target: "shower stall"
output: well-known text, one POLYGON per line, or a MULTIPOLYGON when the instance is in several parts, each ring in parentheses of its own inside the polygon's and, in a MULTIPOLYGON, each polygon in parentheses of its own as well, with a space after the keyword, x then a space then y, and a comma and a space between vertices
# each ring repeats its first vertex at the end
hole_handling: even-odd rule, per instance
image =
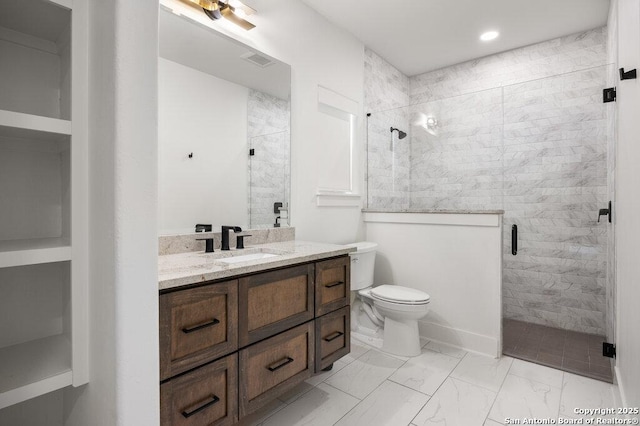
POLYGON ((611 193, 608 181, 614 137, 614 103, 603 103, 603 89, 608 87, 614 73, 612 65, 601 65, 478 91, 429 93, 426 103, 419 94, 411 97, 408 106, 369 112, 367 124, 367 208, 388 210, 503 211, 503 351, 507 354, 605 380, 611 381, 610 361, 602 359, 602 342, 613 338, 612 300, 615 289, 610 270, 612 229, 606 216, 599 217, 599 209, 608 209, 611 193), (401 130, 408 137, 401 139, 389 128, 401 130))

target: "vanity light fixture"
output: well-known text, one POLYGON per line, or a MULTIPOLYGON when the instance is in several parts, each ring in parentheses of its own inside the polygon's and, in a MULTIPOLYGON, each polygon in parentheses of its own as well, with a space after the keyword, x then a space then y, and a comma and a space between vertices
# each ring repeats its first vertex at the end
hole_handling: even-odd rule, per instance
POLYGON ((243 18, 255 13, 257 11, 237 0, 180 0, 183 2, 195 7, 201 8, 208 17, 212 20, 216 20, 224 18, 246 30, 251 30, 256 26, 243 18))
POLYGON ((499 32, 497 31, 488 31, 480 35, 480 40, 485 41, 490 41, 495 39, 499 36, 499 32))

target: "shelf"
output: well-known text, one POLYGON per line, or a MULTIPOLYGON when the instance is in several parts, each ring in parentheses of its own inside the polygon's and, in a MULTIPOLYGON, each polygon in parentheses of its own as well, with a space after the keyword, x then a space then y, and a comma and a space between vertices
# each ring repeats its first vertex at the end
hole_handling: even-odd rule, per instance
POLYGON ((63 335, 58 335, 0 349, 0 409, 65 387, 72 384, 72 372, 70 366, 70 341, 63 335))
POLYGON ((41 239, 30 239, 20 240, 0 241, 0 268, 46 263, 66 261, 70 261, 72 252, 69 240, 65 238, 43 238, 41 239))
POLYGON ((52 118, 16 112, 4 110, 0 110, 0 136, 12 138, 47 140, 62 140, 67 139, 71 134, 72 128, 71 121, 52 118))

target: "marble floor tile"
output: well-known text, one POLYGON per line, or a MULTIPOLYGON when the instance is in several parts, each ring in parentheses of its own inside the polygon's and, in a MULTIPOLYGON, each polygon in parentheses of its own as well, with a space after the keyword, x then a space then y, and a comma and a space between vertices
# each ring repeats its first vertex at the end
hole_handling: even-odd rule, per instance
POLYGON ((290 404, 304 394, 314 388, 314 385, 310 384, 305 381, 299 384, 295 387, 289 391, 278 397, 278 399, 286 404, 290 404))
POLYGON ((371 349, 360 342, 356 342, 352 339, 350 347, 350 353, 341 358, 340 360, 345 363, 348 364, 354 361, 358 358, 363 355, 371 349))
POLYGON ((341 360, 334 362, 332 370, 324 372, 317 374, 306 380, 306 383, 311 384, 309 385, 315 386, 324 381, 328 378, 332 376, 349 364, 341 360))
POLYGON ((577 375, 569 373, 564 373, 564 377, 560 407, 560 415, 567 417, 580 417, 573 410, 577 408, 586 408, 615 407, 615 398, 614 394, 616 386, 611 384, 577 375))
POLYGON ((500 422, 505 422, 506 418, 519 419, 525 418, 548 419, 557 419, 559 410, 561 392, 560 387, 555 387, 525 378, 509 374, 506 378, 493 406, 489 415, 490 419, 500 422))
POLYGON ((507 357, 496 359, 486 356, 478 355, 469 353, 465 356, 452 373, 451 377, 459 379, 475 385, 481 386, 494 392, 498 392, 504 380, 513 361, 513 358, 507 357))
POLYGON ((287 406, 286 404, 277 399, 276 399, 260 409, 254 412, 240 420, 235 426, 256 426, 261 425, 263 421, 280 410, 287 406))
POLYGON ((557 369, 552 368, 516 359, 515 358, 509 371, 509 374, 532 380, 558 388, 562 388, 563 376, 563 372, 557 369))
POLYGON ((423 347, 432 351, 437 352, 460 359, 464 357, 467 353, 466 351, 460 348, 433 341, 430 341, 423 347))
POLYGON ((374 350, 370 350, 360 357, 326 380, 326 383, 352 395, 359 399, 363 399, 383 382, 399 368, 404 362, 395 358, 374 350))
POLYGON ((278 411, 263 422, 261 426, 329 426, 333 425, 354 407, 359 403, 358 399, 326 384, 321 383, 286 407, 278 411))
POLYGON ((334 370, 314 376, 296 388, 240 422, 241 426, 339 425, 344 426, 356 425, 375 426, 379 425, 500 426, 506 417, 565 418, 579 418, 573 408, 616 407, 617 386, 508 357, 498 360, 457 350, 461 359, 441 353, 453 348, 431 342, 425 346, 444 350, 438 353, 425 348, 422 354, 406 362, 356 343, 352 360, 341 359, 334 364, 334 370), (435 386, 436 390, 430 398, 425 392, 435 386), (444 380, 438 388, 435 383, 444 380))
POLYGON ((390 426, 405 425, 409 424, 422 407, 427 403, 429 396, 420 393, 390 381, 386 381, 374 391, 341 419, 336 425, 339 426, 390 426))
POLYGON ((432 396, 457 365, 460 361, 460 359, 427 350, 419 356, 412 358, 396 371, 389 379, 400 384, 432 396))
POLYGON ((482 426, 497 394, 475 385, 456 379, 448 378, 413 420, 414 424, 418 426, 482 426))

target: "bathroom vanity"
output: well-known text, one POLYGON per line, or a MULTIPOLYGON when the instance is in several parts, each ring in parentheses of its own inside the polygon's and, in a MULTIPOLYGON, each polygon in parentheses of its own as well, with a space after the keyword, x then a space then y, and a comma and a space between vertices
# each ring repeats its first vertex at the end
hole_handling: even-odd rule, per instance
POLYGON ((257 245, 247 249, 211 253, 193 252, 160 256, 160 361, 161 425, 231 425, 290 390, 299 383, 324 369, 349 352, 350 310, 350 262, 348 254, 353 248, 335 245, 293 241, 257 245))

